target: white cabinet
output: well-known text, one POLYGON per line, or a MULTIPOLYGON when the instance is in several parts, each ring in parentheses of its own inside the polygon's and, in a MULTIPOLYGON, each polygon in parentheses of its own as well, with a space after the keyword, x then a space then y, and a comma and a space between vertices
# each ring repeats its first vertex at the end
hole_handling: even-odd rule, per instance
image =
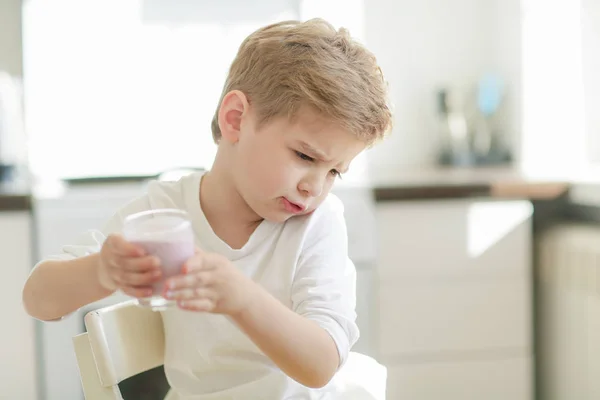
POLYGON ((530 400, 532 396, 531 291, 531 227, 532 205, 527 201, 462 200, 383 202, 377 206, 378 246, 378 259, 374 273, 376 357, 389 368, 388 395, 389 399, 405 398, 413 400, 509 399, 530 400))
POLYGON ((405 282, 401 284, 380 283, 379 311, 383 317, 379 322, 379 352, 391 357, 411 356, 430 353, 467 352, 485 351, 492 349, 528 348, 530 344, 530 333, 529 290, 524 280, 493 279, 483 280, 478 281, 436 282, 405 282))
POLYGON ((494 360, 470 360, 459 362, 433 362, 413 364, 397 364, 388 368, 388 378, 387 399, 392 400, 527 400, 533 399, 533 382, 531 378, 532 358, 523 356, 494 360))
POLYGON ((26 314, 22 305, 22 288, 27 278, 32 264, 31 255, 31 217, 29 211, 7 211, 0 213, 0 267, 2 271, 2 289, 0 293, 1 320, 0 337, 0 398, 13 399, 33 400, 37 399, 35 352, 35 321, 26 314))

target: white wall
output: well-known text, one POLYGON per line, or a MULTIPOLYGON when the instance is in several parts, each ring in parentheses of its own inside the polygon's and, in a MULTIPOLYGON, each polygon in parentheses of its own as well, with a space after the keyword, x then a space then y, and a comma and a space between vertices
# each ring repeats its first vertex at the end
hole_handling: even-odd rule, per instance
POLYGON ((22 76, 21 23, 21 10, 22 0, 0 0, 0 70, 3 70, 14 76, 22 76))
POLYGON ((391 98, 395 108, 395 127, 391 137, 370 152, 370 166, 374 169, 395 167, 428 165, 435 161, 439 138, 435 129, 436 114, 435 93, 439 85, 449 84, 461 87, 474 84, 488 68, 503 73, 508 92, 504 109, 507 138, 511 143, 518 143, 520 124, 520 93, 521 89, 520 68, 521 59, 520 40, 520 1, 514 0, 367 0, 365 4, 366 18, 366 44, 377 56, 381 66, 390 84, 391 98))
POLYGON ((600 112, 597 111, 600 104, 600 2, 597 0, 582 0, 582 12, 581 14, 583 26, 582 39, 583 73, 585 97, 586 121, 586 130, 589 142, 589 147, 591 161, 600 163, 600 112))
POLYGON ((483 0, 483 3, 489 4, 487 11, 487 21, 491 29, 491 40, 488 48, 491 66, 497 70, 506 80, 507 88, 504 106, 502 110, 503 121, 500 126, 505 133, 505 141, 513 148, 515 159, 520 162, 522 131, 522 110, 523 106, 522 97, 523 88, 522 79, 522 21, 521 0, 483 0))
POLYGON ((26 139, 23 129, 23 120, 22 116, 23 110, 21 96, 21 79, 23 74, 22 51, 22 0, 0 0, 0 163, 21 165, 26 163, 26 139))

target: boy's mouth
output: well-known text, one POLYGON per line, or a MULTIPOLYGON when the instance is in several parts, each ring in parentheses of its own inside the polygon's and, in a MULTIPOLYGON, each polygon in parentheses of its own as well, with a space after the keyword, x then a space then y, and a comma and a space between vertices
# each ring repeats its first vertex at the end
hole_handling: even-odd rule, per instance
POLYGON ((285 197, 282 197, 282 201, 285 209, 289 212, 294 214, 298 214, 304 211, 306 207, 300 204, 292 202, 285 197))

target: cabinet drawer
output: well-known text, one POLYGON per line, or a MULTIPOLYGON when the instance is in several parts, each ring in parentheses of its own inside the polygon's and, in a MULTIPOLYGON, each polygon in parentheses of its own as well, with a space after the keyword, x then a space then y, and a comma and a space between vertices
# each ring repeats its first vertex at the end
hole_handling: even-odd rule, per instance
POLYGON ((385 359, 389 357, 408 356, 438 352, 464 352, 498 348, 530 348, 530 339, 531 299, 528 280, 499 279, 495 280, 444 282, 414 282, 409 285, 387 284, 379 283, 378 316, 378 354, 385 359))
POLYGON ((388 373, 386 398, 390 400, 483 400, 529 400, 533 399, 532 368, 530 358, 519 358, 506 360, 488 361, 476 361, 461 363, 440 363, 388 366, 388 373))
POLYGON ((520 275, 529 274, 531 255, 531 226, 532 204, 527 201, 492 201, 454 200, 452 201, 435 201, 384 203, 377 206, 378 251, 377 274, 380 279, 385 281, 395 277, 433 277, 465 275, 494 276, 520 275))
POLYGON ((2 280, 3 286, 0 295, 0 304, 2 304, 2 328, 0 344, 0 373, 1 391, 0 398, 15 399, 36 399, 37 388, 34 379, 36 369, 35 338, 35 321, 25 313, 21 299, 23 287, 31 270, 32 262, 31 257, 32 247, 31 217, 29 211, 11 211, 9 212, 0 212, 0 266, 2 270, 2 280))

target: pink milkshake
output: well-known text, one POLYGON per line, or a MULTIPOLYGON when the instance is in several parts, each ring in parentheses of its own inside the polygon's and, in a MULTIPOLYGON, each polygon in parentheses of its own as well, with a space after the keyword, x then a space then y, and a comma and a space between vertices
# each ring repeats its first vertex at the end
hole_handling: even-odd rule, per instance
POLYGON ((162 279, 154 285, 154 291, 151 297, 138 299, 139 306, 148 307, 156 311, 165 309, 175 304, 161 296, 166 278, 179 274, 183 265, 194 253, 194 234, 188 214, 182 210, 172 209, 159 209, 146 211, 128 216, 124 222, 123 232, 125 239, 142 247, 149 254, 157 256, 161 261, 162 279))

